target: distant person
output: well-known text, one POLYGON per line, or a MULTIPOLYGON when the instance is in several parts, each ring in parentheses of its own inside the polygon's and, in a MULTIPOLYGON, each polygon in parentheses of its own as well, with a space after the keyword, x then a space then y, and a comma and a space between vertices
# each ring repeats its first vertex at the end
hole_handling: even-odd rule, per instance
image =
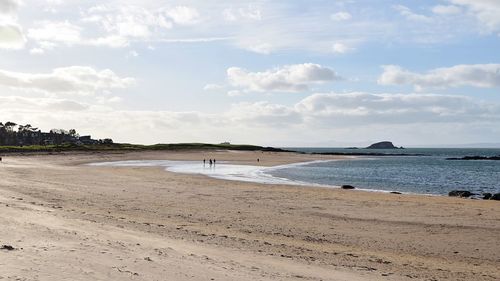
POLYGON ((257 162, 260 162, 260 159, 258 157, 257 162))
POLYGON ((213 163, 215 166, 216 161, 217 160, 213 159, 213 163))
POLYGON ((209 165, 211 166, 213 164, 212 159, 209 159, 209 165))
POLYGON ((203 163, 205 166, 206 162, 206 159, 203 159, 203 163))

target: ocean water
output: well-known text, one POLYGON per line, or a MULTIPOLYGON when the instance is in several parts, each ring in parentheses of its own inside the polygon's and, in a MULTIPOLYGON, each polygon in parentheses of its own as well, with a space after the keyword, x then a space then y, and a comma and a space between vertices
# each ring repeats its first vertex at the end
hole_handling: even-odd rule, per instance
POLYGON ((500 192, 500 161, 476 160, 472 161, 456 160, 445 160, 451 157, 476 156, 493 156, 500 155, 500 149, 455 149, 419 148, 399 150, 379 150, 328 148, 293 148, 293 150, 305 152, 335 152, 348 153, 352 152, 371 153, 388 153, 422 154, 426 156, 399 156, 361 157, 351 160, 312 163, 298 167, 285 167, 268 172, 273 176, 324 185, 340 185, 347 184, 366 189, 403 192, 410 193, 444 195, 451 190, 458 189, 468 190, 479 194, 485 192, 496 193, 500 192))
POLYGON ((221 161, 212 166, 195 161, 141 160, 97 163, 89 164, 96 166, 114 166, 118 167, 139 166, 158 166, 172 172, 194 174, 201 174, 220 179, 243 181, 270 184, 289 184, 311 186, 337 187, 344 184, 353 185, 361 189, 377 191, 397 191, 405 193, 440 195, 446 195, 450 190, 459 189, 467 190, 480 194, 485 192, 500 193, 500 161, 478 160, 480 161, 445 160, 450 157, 478 156, 493 156, 500 155, 500 149, 425 149, 421 148, 398 150, 354 150, 338 148, 293 148, 293 150, 304 152, 335 152, 348 153, 353 152, 422 154, 426 156, 365 156, 346 160, 324 161, 316 161, 271 167, 236 165, 221 161))

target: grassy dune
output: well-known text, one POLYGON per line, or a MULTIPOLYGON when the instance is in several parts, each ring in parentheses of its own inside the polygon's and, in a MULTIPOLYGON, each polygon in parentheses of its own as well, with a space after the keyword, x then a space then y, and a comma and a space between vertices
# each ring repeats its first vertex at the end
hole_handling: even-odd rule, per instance
POLYGON ((0 146, 0 153, 11 153, 34 152, 53 152, 76 151, 136 151, 159 150, 215 150, 219 149, 230 150, 253 151, 268 151, 283 152, 286 150, 270 147, 266 147, 251 145, 218 144, 194 143, 157 144, 153 145, 143 145, 120 143, 113 144, 85 145, 66 144, 60 145, 48 145, 44 146, 40 145, 24 146, 0 146))

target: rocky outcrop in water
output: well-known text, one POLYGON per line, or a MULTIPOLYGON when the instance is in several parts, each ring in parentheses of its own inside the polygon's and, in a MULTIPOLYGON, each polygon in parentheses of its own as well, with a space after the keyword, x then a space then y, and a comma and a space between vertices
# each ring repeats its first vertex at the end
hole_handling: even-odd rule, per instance
POLYGON ((487 157, 483 156, 467 156, 459 158, 448 158, 445 160, 500 160, 500 155, 498 156, 487 157))
POLYGON ((490 199, 491 200, 495 200, 500 201, 500 193, 495 193, 497 194, 492 195, 490 199))
POLYGON ((348 190, 351 189, 355 189, 355 187, 351 185, 342 185, 341 188, 344 189, 348 190))
POLYGON ((383 141, 381 142, 375 143, 367 147, 367 149, 403 149, 403 147, 397 148, 399 147, 394 146, 392 142, 388 141, 383 141))
POLYGON ((309 154, 318 155, 336 155, 357 156, 392 156, 390 157, 397 156, 430 156, 426 154, 405 153, 389 153, 369 152, 370 153, 364 152, 314 152, 309 154))

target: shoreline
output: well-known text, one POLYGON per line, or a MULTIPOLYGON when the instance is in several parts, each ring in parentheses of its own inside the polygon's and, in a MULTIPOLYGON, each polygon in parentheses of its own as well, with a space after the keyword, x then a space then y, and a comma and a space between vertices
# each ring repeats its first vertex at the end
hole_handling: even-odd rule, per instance
MULTIPOLYGON (((313 160, 305 162, 297 162, 288 164, 273 166, 251 166, 255 169, 246 173, 243 171, 236 175, 228 173, 224 174, 216 174, 200 172, 199 169, 182 169, 183 161, 179 163, 175 161, 165 160, 171 162, 154 165, 153 161, 143 160, 132 160, 112 162, 105 162, 87 163, 83 165, 104 167, 108 166, 115 167, 162 167, 165 171, 182 174, 197 174, 216 179, 232 181, 251 182, 257 184, 272 185, 274 184, 300 186, 307 188, 341 189, 341 185, 332 185, 293 180, 286 178, 277 177, 265 172, 266 171, 297 166, 304 166, 315 163, 325 163, 335 161, 342 161, 371 158, 369 156, 347 156, 341 159, 319 160, 313 160), (137 162, 149 162, 151 165, 144 163, 137 162)), ((450 197, 446 194, 440 194, 405 192, 397 190, 391 190, 357 187, 351 191, 373 192, 398 195, 436 196, 445 197, 450 197)), ((216 166, 224 165, 223 167, 229 166, 240 167, 244 167, 249 166, 229 163, 221 163, 216 166)), ((479 200, 481 198, 462 198, 464 199, 479 200)), ((199 161, 193 161, 189 164, 195 164, 199 161)), ((325 155, 333 155, 331 154, 322 154, 325 155)))
POLYGON ((236 161, 240 164, 253 164, 257 155, 266 166, 315 160, 306 155, 241 152, 220 152, 149 153, 30 156, 7 157, 0 168, 0 244, 13 246, 13 251, 0 250, 1 277, 7 280, 18 278, 30 280, 156 280, 194 281, 211 279, 220 280, 312 280, 316 281, 421 280, 470 280, 491 281, 500 279, 500 246, 497 242, 500 235, 500 205, 496 202, 433 196, 398 195, 364 191, 282 185, 270 185, 214 179, 202 175, 165 172, 162 168, 130 167, 123 168, 83 166, 82 163, 139 159, 154 160, 168 159, 190 161, 202 157, 236 161))
POLYGON ((340 186, 319 184, 308 182, 303 182, 285 178, 281 178, 265 173, 266 171, 296 166, 302 166, 314 163, 326 162, 344 160, 342 159, 330 160, 315 160, 304 162, 297 162, 274 166, 242 165, 220 162, 216 164, 205 167, 208 165, 203 165, 201 170, 199 161, 173 161, 169 160, 154 162, 156 160, 134 160, 111 162, 100 162, 83 164, 86 165, 100 167, 160 167, 169 172, 183 174, 192 174, 201 175, 216 179, 232 181, 249 182, 258 184, 271 185, 275 184, 313 187, 336 188, 340 188, 340 186), (211 173, 211 171, 221 171, 220 166, 225 173, 211 173), (210 172, 203 172, 207 170, 208 168, 210 172), (187 169, 185 166, 189 166, 187 169))

